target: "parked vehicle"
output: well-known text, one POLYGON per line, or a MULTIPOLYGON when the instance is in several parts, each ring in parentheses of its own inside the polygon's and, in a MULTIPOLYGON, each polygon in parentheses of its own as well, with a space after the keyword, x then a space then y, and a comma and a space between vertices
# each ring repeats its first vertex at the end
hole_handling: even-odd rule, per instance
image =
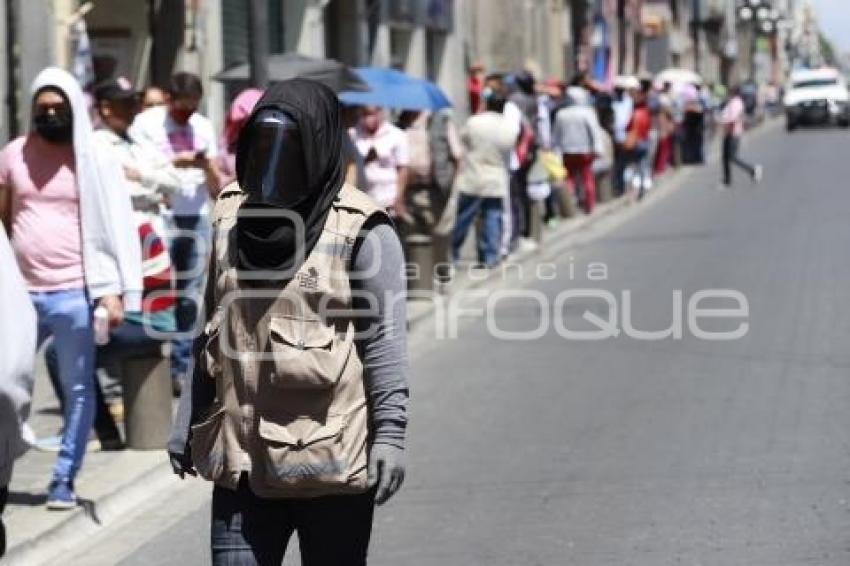
POLYGON ((785 110, 787 131, 792 131, 800 124, 837 124, 844 128, 850 126, 850 95, 845 78, 835 69, 829 68, 799 70, 792 72, 783 102, 785 110))

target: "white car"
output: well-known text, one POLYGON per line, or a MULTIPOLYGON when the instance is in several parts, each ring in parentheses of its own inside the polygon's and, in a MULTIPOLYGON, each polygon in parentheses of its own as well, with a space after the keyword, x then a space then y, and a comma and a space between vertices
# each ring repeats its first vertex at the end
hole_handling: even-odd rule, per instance
POLYGON ((850 127, 850 95, 845 78, 834 68, 821 68, 792 71, 784 99, 787 130, 792 131, 802 123, 817 123, 824 124, 835 123, 843 127, 850 127))

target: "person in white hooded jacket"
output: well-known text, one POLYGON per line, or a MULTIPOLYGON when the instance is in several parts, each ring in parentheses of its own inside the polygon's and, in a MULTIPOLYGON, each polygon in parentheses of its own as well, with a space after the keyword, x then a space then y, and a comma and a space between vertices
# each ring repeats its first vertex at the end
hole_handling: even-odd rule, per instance
POLYGON ((37 344, 53 336, 60 364, 60 379, 66 400, 62 442, 48 490, 47 508, 66 509, 76 505, 73 481, 81 466, 93 418, 94 398, 93 368, 95 352, 93 314, 95 306, 105 307, 110 325, 121 324, 124 310, 139 311, 142 290, 141 251, 134 223, 128 187, 119 162, 111 158, 109 153, 96 151, 88 112, 80 86, 68 72, 57 68, 46 68, 33 80, 32 131, 8 144, 0 153, 0 217, 8 234, 38 318, 37 344))

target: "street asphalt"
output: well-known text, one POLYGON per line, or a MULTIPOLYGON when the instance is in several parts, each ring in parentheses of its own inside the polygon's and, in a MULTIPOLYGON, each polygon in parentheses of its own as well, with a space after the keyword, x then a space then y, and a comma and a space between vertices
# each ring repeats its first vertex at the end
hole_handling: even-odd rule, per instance
MULTIPOLYGON (((850 131, 805 130, 789 135, 776 126, 743 147, 744 156, 765 163, 765 181, 756 187, 739 173, 732 191, 718 192, 716 164, 692 172, 679 187, 579 246, 558 253, 555 263, 536 274, 527 268, 520 282, 514 269, 497 291, 462 301, 468 311, 490 303, 492 316, 463 315, 456 339, 440 339, 436 322, 423 324, 414 331, 407 482, 397 497, 376 513, 370 564, 415 566, 658 565, 846 566, 850 560, 850 223, 850 131), (694 293, 719 289, 734 291, 746 300, 748 316, 696 321, 701 328, 721 332, 749 325, 744 338, 715 342, 697 336, 687 321, 694 293), (569 298, 556 309, 556 296, 569 289, 608 291, 615 299, 619 337, 585 342, 560 336, 557 329, 593 330, 583 312, 607 318, 611 310, 601 298, 569 298), (628 331, 624 316, 640 331, 670 328, 676 299, 682 306, 682 338, 642 339, 628 331), (542 328, 539 337, 525 341, 494 337, 493 326, 504 332, 542 328), (521 298, 510 289, 539 291, 521 298)), ((209 563, 207 486, 198 485, 176 500, 156 501, 70 563, 181 566, 209 563)), ((741 306, 730 300, 705 299, 692 307, 712 308, 741 306)))

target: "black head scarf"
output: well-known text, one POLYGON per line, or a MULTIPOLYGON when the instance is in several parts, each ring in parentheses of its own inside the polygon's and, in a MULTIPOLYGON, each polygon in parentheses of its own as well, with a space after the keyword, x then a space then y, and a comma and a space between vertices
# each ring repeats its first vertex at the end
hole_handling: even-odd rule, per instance
POLYGON ((295 225, 291 220, 276 214, 273 206, 252 201, 250 196, 242 206, 236 222, 236 243, 239 269, 247 271, 273 271, 287 279, 291 278, 314 247, 320 236, 332 204, 343 185, 344 179, 342 148, 342 137, 345 133, 341 122, 339 102, 334 92, 318 82, 298 78, 272 84, 258 102, 239 136, 236 159, 237 180, 243 184, 248 153, 251 148, 252 124, 258 112, 264 109, 278 109, 288 114, 298 125, 302 139, 306 176, 311 197, 292 210, 303 219, 305 230, 303 243, 297 236, 295 225), (270 213, 263 218, 263 210, 270 213), (301 244, 305 249, 296 249, 301 244))

